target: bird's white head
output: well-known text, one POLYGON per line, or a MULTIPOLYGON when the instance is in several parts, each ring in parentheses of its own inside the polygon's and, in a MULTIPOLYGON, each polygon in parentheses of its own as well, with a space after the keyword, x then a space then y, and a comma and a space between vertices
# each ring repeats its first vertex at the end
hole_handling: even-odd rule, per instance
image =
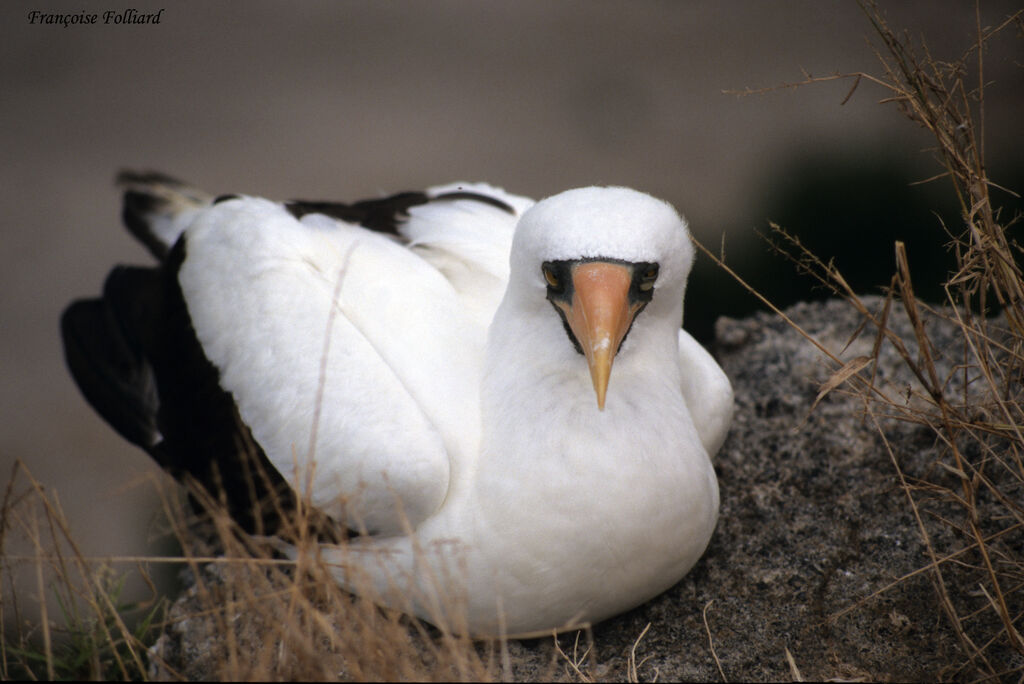
MULTIPOLYGON (((659 263, 659 275, 655 288, 681 281, 683 288, 693 262, 694 252, 686 222, 669 203, 641 192, 624 187, 585 187, 566 191, 542 200, 525 212, 518 224, 513 242, 511 268, 514 274, 540 276, 539 264, 544 261, 608 258, 635 263, 659 263)), ((543 286, 543 279, 537 277, 537 286, 543 286)))
POLYGON ((694 253, 686 223, 668 203, 631 189, 616 187, 590 187, 567 191, 538 202, 523 215, 515 231, 510 261, 510 289, 515 288, 525 305, 546 306, 545 298, 561 316, 573 345, 586 356, 599 407, 603 408, 613 360, 638 314, 650 304, 649 318, 668 320, 676 327, 680 324, 683 296, 694 253))

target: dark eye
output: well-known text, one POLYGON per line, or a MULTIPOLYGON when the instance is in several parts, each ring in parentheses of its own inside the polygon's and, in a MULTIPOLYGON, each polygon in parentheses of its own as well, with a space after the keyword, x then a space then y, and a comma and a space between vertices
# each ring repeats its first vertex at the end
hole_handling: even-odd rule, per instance
POLYGON ((546 264, 542 266, 542 271, 545 279, 549 287, 556 289, 560 287, 560 281, 550 266, 546 264))
POLYGON ((656 280, 659 272, 659 268, 657 264, 645 266, 641 273, 641 280, 639 286, 642 291, 649 291, 653 289, 656 280))

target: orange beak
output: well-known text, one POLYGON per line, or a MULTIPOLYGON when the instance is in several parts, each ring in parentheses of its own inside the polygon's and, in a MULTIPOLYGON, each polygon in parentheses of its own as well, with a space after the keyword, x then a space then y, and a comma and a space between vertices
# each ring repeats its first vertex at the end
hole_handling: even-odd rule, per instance
POLYGON ((581 346, 589 367, 599 409, 603 411, 613 360, 641 305, 630 306, 629 293, 633 272, 624 265, 598 261, 581 263, 573 269, 574 292, 571 307, 565 308, 566 320, 581 346))

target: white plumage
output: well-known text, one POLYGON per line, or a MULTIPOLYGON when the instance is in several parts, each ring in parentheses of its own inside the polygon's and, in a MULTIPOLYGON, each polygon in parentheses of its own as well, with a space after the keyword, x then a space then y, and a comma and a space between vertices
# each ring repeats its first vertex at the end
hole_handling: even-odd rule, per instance
POLYGON ((278 471, 327 515, 369 535, 319 550, 337 569, 338 581, 359 591, 368 581, 388 604, 478 635, 532 633, 597 621, 645 601, 678 581, 703 553, 718 517, 718 487, 710 459, 723 442, 733 412, 730 382, 708 353, 681 328, 684 289, 694 255, 686 225, 667 203, 625 188, 582 188, 536 203, 485 185, 456 184, 428 190, 428 197, 467 191, 499 200, 496 205, 461 197, 411 206, 395 237, 312 212, 297 219, 281 204, 253 197, 229 199, 190 213, 184 229, 185 256, 177 276, 197 338, 254 437, 278 471), (618 292, 611 323, 595 322, 601 310, 605 290, 618 292), (588 280, 601 283, 593 296, 588 280))

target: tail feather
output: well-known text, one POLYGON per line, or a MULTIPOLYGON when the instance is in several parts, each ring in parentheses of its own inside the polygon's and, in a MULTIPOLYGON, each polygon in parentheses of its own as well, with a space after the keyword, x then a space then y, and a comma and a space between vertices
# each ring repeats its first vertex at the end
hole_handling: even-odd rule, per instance
POLYGON ((128 230, 159 260, 163 261, 171 248, 197 212, 213 203, 215 197, 170 176, 157 172, 141 172, 123 171, 118 174, 116 183, 125 190, 122 217, 128 230))

